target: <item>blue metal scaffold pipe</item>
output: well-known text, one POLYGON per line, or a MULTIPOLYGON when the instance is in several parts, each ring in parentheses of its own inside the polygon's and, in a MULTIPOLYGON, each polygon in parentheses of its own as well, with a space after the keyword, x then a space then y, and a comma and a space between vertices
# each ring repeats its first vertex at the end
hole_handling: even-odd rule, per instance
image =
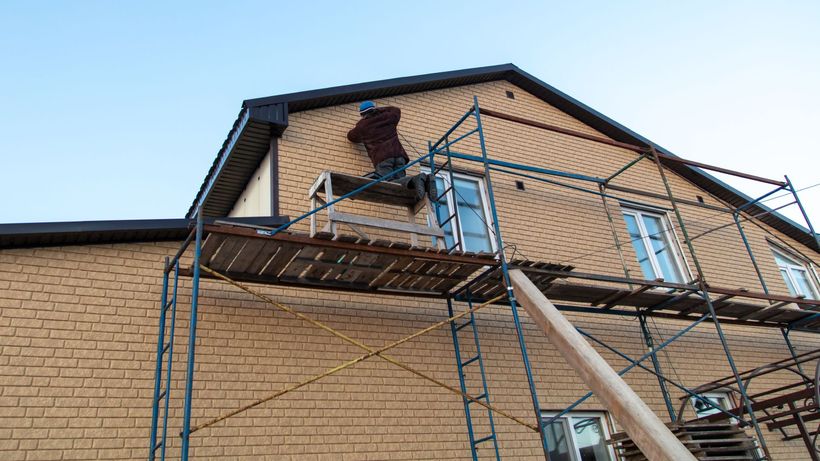
POLYGON ((498 217, 493 190, 490 169, 480 115, 479 105, 477 96, 474 96, 474 116, 476 120, 480 146, 482 154, 481 158, 484 165, 484 171, 489 201, 489 207, 491 211, 492 225, 495 231, 497 251, 501 266, 505 286, 508 294, 508 298, 512 313, 530 391, 533 408, 538 425, 540 429, 539 434, 544 455, 546 460, 550 461, 550 452, 546 432, 543 428, 541 408, 537 396, 537 392, 529 359, 523 330, 518 313, 516 300, 510 279, 498 217))
POLYGON ((202 247, 203 227, 203 214, 202 207, 200 207, 197 216, 195 245, 194 252, 192 289, 191 298, 191 311, 189 325, 189 333, 188 356, 184 405, 183 428, 181 435, 182 440, 181 451, 181 457, 182 461, 188 461, 190 442, 190 428, 194 371, 195 352, 197 317, 198 299, 200 279, 200 260, 202 247))

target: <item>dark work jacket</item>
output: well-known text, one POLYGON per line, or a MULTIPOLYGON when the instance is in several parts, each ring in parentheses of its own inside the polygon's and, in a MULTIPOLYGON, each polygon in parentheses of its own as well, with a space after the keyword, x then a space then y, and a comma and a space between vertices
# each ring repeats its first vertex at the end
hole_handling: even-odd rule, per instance
POLYGON ((374 108, 375 113, 362 118, 353 129, 348 132, 347 136, 350 141, 356 143, 363 143, 374 166, 383 161, 395 157, 399 157, 409 161, 408 157, 398 138, 397 126, 401 117, 401 110, 395 107, 374 108))

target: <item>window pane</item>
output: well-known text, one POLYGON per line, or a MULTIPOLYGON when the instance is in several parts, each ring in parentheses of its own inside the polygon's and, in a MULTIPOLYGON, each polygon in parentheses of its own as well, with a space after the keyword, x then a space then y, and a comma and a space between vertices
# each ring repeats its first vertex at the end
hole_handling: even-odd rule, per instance
POLYGON ((638 226, 636 218, 630 214, 624 214, 624 217, 632 244, 636 253, 637 259, 641 267, 645 279, 653 280, 657 277, 649 259, 649 258, 644 241, 641 237, 640 230, 638 226))
POLYGON ((567 422, 563 417, 544 427, 548 443, 550 459, 552 461, 574 461, 569 448, 571 441, 567 439, 567 433, 566 428, 567 422))
POLYGON ((660 217, 648 215, 642 215, 643 220, 656 259, 659 267, 662 273, 661 277, 670 282, 683 282, 679 269, 675 262, 671 244, 671 237, 668 232, 664 227, 660 217))
MULTIPOLYGON (((439 204, 436 208, 439 223, 443 222, 448 219, 451 213, 449 209, 449 194, 445 194, 439 201, 439 204)), ((455 243, 453 235, 453 229, 454 221, 451 220, 441 227, 445 234, 445 246, 448 248, 452 247, 455 243)), ((443 178, 438 177, 436 179, 437 191, 438 189, 440 195, 446 188, 443 178)), ((436 241, 434 237, 433 245, 436 245, 436 241)))
POLYGON ((482 199, 481 190, 477 181, 455 177, 456 201, 461 227, 461 232, 465 240, 464 245, 466 250, 476 252, 481 251, 492 252, 491 235, 486 221, 482 199))
POLYGON ((797 290, 795 286, 792 282, 790 276, 789 278, 788 270, 784 268, 780 268, 780 272, 787 286, 789 293, 793 296, 797 296, 798 294, 797 290))
POLYGON ((580 461, 589 461, 612 460, 605 441, 605 436, 600 417, 572 417, 571 420, 575 434, 575 438, 577 445, 577 450, 580 455, 580 461))
POLYGON ((816 299, 817 295, 811 282, 808 275, 807 271, 795 268, 791 268, 791 273, 798 287, 801 294, 810 299, 816 299))
POLYGON ((713 407, 716 406, 724 410, 728 410, 729 408, 727 397, 716 395, 701 395, 701 399, 697 398, 693 397, 691 399, 693 406, 698 417, 702 417, 714 414, 720 411, 716 408, 713 407), (700 399, 708 400, 710 402, 715 406, 712 406, 700 399))
POLYGON ((785 257, 777 252, 773 252, 778 266, 783 267, 789 265, 794 265, 798 266, 802 265, 797 262, 785 257))

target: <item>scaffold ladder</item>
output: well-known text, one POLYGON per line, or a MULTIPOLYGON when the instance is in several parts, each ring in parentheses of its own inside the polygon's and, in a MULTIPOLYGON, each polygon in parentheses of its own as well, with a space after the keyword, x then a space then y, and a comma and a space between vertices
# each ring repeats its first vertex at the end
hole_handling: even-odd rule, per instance
POLYGON ((449 253, 457 249, 461 251, 465 251, 461 236, 461 225, 458 207, 458 193, 455 188, 455 177, 452 160, 449 148, 449 139, 446 138, 447 146, 444 151, 448 160, 437 167, 435 163, 435 155, 428 141, 428 149, 431 153, 430 160, 430 180, 437 182, 437 178, 442 179, 442 183, 447 186, 437 190, 437 197, 430 197, 433 203, 433 207, 435 211, 435 218, 439 227, 447 233, 446 226, 450 226, 450 233, 453 237, 453 244, 448 247, 445 236, 444 246, 449 253), (446 201, 451 199, 455 202, 452 205, 452 213, 446 216, 441 216, 440 211, 443 207, 449 212, 449 206, 446 201), (445 172, 445 168, 448 176, 448 182, 439 177, 439 173, 445 172))
MULTIPOLYGON (((484 365, 481 350, 475 314, 471 312, 467 320, 461 322, 451 321, 450 324, 461 391, 465 394, 472 395, 467 388, 467 372, 473 373, 477 371, 480 375, 482 388, 481 393, 476 396, 476 400, 482 400, 489 405, 490 400, 484 365), (462 350, 459 335, 461 330, 471 330, 475 349, 465 361, 462 357, 462 350)), ((482 444, 492 442, 495 459, 500 460, 498 444, 494 423, 492 411, 483 407, 479 408, 471 407, 474 402, 466 398, 463 398, 464 409, 467 425, 470 446, 473 460, 478 461, 479 449, 482 444), (473 419, 473 412, 482 410, 487 412, 489 431, 488 435, 477 437, 474 430, 473 419)), ((447 301, 449 318, 454 316, 452 301, 449 297, 447 301)), ((469 292, 467 297, 469 308, 473 307, 469 292)))
POLYGON ((169 293, 169 282, 171 270, 168 257, 166 258, 161 297, 158 333, 157 359, 155 377, 155 386, 152 403, 152 421, 150 438, 149 457, 150 461, 157 459, 165 460, 167 441, 167 427, 171 379, 171 369, 173 354, 173 345, 177 299, 177 293, 179 274, 179 260, 175 260, 173 268, 173 286, 169 293), (161 433, 158 442, 158 431, 160 427, 160 409, 162 405, 161 433), (166 360, 165 379, 163 383, 163 364, 166 360), (170 310, 170 326, 167 321, 170 310), (166 325, 167 327, 167 343, 166 340, 166 325))

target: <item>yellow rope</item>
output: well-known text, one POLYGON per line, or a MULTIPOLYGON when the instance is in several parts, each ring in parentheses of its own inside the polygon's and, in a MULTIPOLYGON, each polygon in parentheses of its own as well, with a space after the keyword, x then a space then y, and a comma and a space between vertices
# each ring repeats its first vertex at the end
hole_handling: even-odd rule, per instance
POLYGON ((381 348, 375 349, 295 310, 241 284, 220 273, 200 264, 202 270, 237 287, 246 292, 294 316, 307 322, 367 351, 368 353, 326 371, 296 384, 280 390, 273 394, 191 428, 190 433, 203 429, 266 402, 277 398, 361 362, 374 356, 378 356, 390 363, 414 374, 450 391, 464 398, 482 406, 532 430, 538 432, 539 428, 492 406, 441 381, 383 354, 386 351, 477 311, 503 298, 503 294, 454 316, 437 323, 381 348))

